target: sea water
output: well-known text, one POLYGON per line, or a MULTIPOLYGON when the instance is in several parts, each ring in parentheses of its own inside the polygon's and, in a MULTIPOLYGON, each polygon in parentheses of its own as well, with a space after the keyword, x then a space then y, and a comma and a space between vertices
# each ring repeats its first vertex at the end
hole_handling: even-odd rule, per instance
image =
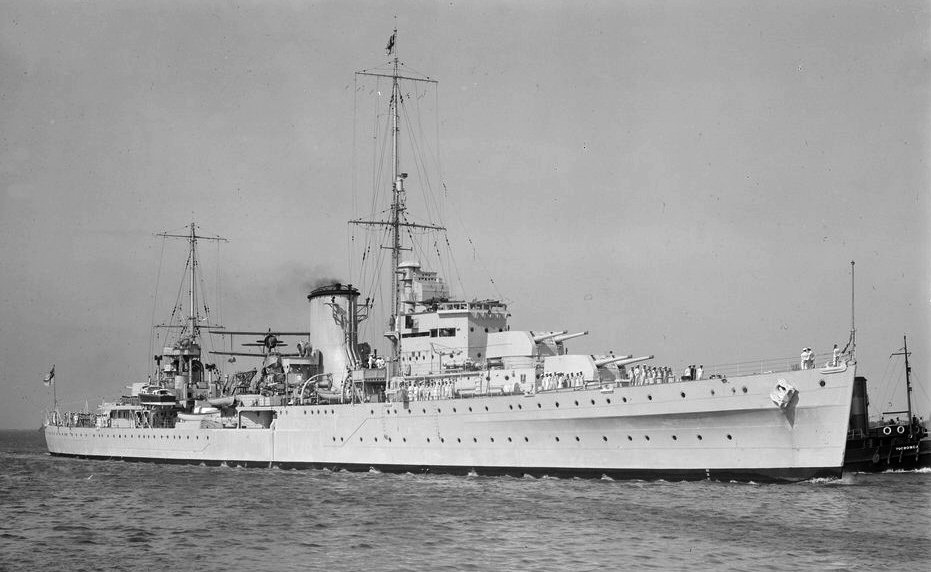
POLYGON ((873 568, 928 569, 931 562, 931 472, 863 474, 791 484, 644 481, 391 474, 169 465, 49 457, 40 431, 0 432, 0 569, 5 570, 458 570, 843 570, 873 568))

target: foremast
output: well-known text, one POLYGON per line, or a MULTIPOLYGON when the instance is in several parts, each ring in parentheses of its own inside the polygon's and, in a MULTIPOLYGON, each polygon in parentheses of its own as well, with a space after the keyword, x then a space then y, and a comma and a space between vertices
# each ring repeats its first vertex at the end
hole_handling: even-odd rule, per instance
POLYGON ((389 113, 391 120, 392 154, 392 200, 387 221, 352 219, 349 224, 386 227, 390 230, 390 245, 381 247, 391 250, 391 297, 389 330, 386 334, 392 346, 392 353, 389 365, 389 376, 398 375, 401 349, 400 320, 401 310, 399 268, 401 261, 401 252, 413 249, 402 244, 401 229, 413 229, 445 231, 446 227, 408 222, 406 215, 406 195, 403 182, 409 175, 401 171, 400 150, 400 105, 403 99, 400 87, 400 80, 438 84, 438 82, 428 77, 415 77, 400 74, 402 64, 397 53, 397 29, 394 29, 386 48, 387 55, 392 55, 390 74, 373 70, 356 71, 356 75, 390 78, 392 82, 392 88, 389 104, 389 113))

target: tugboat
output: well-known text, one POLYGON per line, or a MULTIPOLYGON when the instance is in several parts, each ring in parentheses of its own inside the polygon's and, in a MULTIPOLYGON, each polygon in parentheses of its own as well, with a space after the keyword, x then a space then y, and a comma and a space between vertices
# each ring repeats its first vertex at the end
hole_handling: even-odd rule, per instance
POLYGON ((843 470, 851 472, 883 472, 893 470, 912 470, 931 466, 931 442, 926 423, 913 414, 911 399, 911 367, 908 359, 910 354, 907 348, 907 339, 904 339, 903 349, 889 357, 904 356, 907 410, 883 412, 883 419, 870 423, 868 417, 869 403, 866 377, 855 377, 850 421, 843 470), (898 418, 886 420, 884 416, 906 414, 905 421, 899 421, 898 418))

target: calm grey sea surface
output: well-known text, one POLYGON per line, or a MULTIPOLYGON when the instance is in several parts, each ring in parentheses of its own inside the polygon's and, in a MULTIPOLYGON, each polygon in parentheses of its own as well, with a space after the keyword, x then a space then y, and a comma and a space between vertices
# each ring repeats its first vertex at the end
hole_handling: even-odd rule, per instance
POLYGON ((148 464, 49 457, 42 434, 36 431, 0 432, 0 570, 384 570, 594 570, 651 569, 764 570, 927 569, 931 563, 931 473, 855 474, 841 479, 779 485, 709 482, 621 481, 331 472, 148 464))

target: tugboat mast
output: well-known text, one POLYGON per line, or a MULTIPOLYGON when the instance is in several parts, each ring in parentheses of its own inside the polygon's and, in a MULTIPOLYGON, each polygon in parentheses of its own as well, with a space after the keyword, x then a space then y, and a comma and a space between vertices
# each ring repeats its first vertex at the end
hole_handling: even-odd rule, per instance
POLYGON ((909 354, 907 347, 907 337, 903 334, 903 341, 904 343, 903 350, 892 354, 893 356, 900 355, 904 355, 905 361, 906 397, 907 395, 907 412, 908 416, 907 420, 909 429, 909 436, 912 436, 914 428, 912 421, 912 413, 911 396, 912 388, 910 380, 910 375, 911 369, 908 358, 909 354))

